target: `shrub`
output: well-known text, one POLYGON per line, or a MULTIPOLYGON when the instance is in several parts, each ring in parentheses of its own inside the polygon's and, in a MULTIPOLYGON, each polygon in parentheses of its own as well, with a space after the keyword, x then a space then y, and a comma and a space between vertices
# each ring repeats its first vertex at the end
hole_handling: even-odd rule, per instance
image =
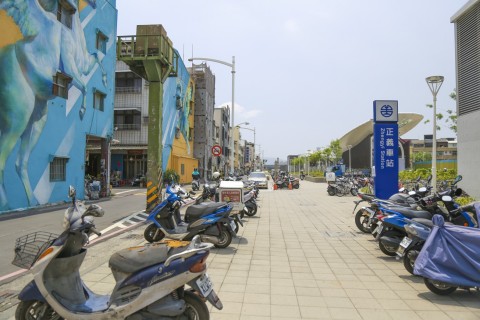
POLYGON ((163 181, 165 184, 173 182, 177 182, 177 184, 180 180, 180 177, 178 173, 173 169, 168 169, 164 172, 163 177, 163 181))

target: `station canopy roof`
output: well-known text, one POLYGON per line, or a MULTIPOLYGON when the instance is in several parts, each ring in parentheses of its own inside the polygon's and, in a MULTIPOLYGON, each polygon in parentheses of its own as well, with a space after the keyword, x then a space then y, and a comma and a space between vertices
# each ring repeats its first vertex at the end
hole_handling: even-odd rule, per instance
MULTIPOLYGON (((340 145, 343 151, 347 151, 350 144, 353 148, 360 143, 366 138, 373 135, 373 120, 371 119, 364 123, 353 129, 340 138, 340 145)), ((398 113, 399 138, 400 137, 412 129, 423 119, 423 115, 418 114, 414 113, 398 113)))

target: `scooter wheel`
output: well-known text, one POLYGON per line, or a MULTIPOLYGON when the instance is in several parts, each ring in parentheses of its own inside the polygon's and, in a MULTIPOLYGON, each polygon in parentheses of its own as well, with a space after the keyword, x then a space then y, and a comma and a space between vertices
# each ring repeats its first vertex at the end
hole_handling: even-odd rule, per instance
POLYGON ((189 291, 185 291, 183 298, 185 302, 185 310, 182 315, 186 317, 186 319, 209 319, 209 313, 208 308, 206 304, 199 295, 189 291))
POLYGON ((457 287, 455 286, 451 286, 447 284, 442 282, 436 281, 426 278, 424 278, 424 282, 428 289, 434 293, 438 295, 448 295, 456 291, 457 287))
POLYGON ((373 231, 368 227, 369 221, 369 215, 367 211, 362 209, 358 210, 355 216, 355 223, 358 229, 363 232, 366 233, 370 233, 373 231))
POLYGON ((327 189, 327 193, 331 196, 337 195, 336 194, 337 190, 336 189, 332 187, 328 187, 327 189))
POLYGON ((61 319, 57 313, 46 303, 35 300, 30 300, 28 301, 21 301, 18 305, 15 314, 15 319, 23 320, 32 319, 39 317, 46 319, 61 319))
POLYGON ((405 268, 410 274, 414 275, 414 265, 416 258, 423 247, 419 245, 413 247, 405 252, 404 251, 403 262, 405 268))
POLYGON ((165 235, 162 231, 157 228, 155 224, 154 225, 153 223, 148 226, 147 227, 144 232, 144 236, 145 240, 151 243, 160 241, 161 240, 165 237, 165 235))
MULTIPOLYGON (((385 255, 390 256, 396 256, 396 252, 398 248, 398 247, 393 246, 384 244, 380 239, 379 243, 379 247, 380 249, 385 255)), ((386 231, 382 236, 390 237, 394 238, 398 238, 400 237, 398 233, 394 231, 390 230, 391 231, 386 231)))
POLYGON ((250 208, 248 207, 247 206, 248 212, 246 214, 250 217, 254 216, 255 214, 256 216, 257 210, 257 205, 255 204, 252 205, 254 206, 250 208))
POLYGON ((219 238, 219 242, 216 244, 214 244, 215 247, 220 248, 225 248, 229 246, 233 238, 231 234, 227 228, 223 227, 222 228, 218 237, 219 238))

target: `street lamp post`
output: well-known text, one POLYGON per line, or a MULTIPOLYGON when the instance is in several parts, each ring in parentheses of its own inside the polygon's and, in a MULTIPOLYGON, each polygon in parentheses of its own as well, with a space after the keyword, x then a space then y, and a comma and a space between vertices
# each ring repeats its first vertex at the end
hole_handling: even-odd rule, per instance
POLYGON ((231 132, 230 151, 229 157, 230 163, 230 173, 233 174, 234 170, 234 154, 233 150, 234 146, 233 138, 234 116, 234 112, 235 104, 234 100, 235 94, 234 96, 235 80, 235 56, 232 56, 232 63, 230 63, 223 61, 215 59, 207 58, 191 58, 187 60, 190 61, 198 60, 214 62, 218 63, 231 67, 232 79, 232 100, 231 125, 230 134, 231 132))
MULTIPOLYGON (((253 150, 254 151, 253 154, 254 154, 252 166, 255 170, 255 154, 256 138, 256 134, 255 127, 252 129, 244 127, 240 127, 240 124, 238 125, 235 127, 248 130, 253 131, 254 135, 253 150)), ((247 122, 243 123, 240 123, 243 124, 249 125, 249 123, 247 122)))
POLYGON ((436 151, 437 147, 436 140, 436 131, 437 127, 436 122, 436 108, 437 94, 441 87, 444 80, 444 76, 431 76, 426 78, 426 81, 433 96, 433 121, 432 156, 432 192, 435 193, 436 191, 437 181, 436 162, 437 156, 436 151))
POLYGON ((352 145, 348 145, 347 147, 349 152, 349 167, 350 175, 352 175, 351 159, 351 153, 352 145))

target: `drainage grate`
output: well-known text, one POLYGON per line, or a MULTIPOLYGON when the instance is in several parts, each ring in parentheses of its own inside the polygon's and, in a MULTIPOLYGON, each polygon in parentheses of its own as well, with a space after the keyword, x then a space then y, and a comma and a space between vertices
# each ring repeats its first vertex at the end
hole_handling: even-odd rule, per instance
POLYGON ((0 313, 8 309, 13 307, 19 303, 19 300, 17 299, 18 295, 18 292, 7 290, 8 291, 4 291, 0 292, 0 313))
POLYGON ((123 239, 143 239, 143 235, 139 234, 128 234, 130 235, 125 235, 127 236, 120 238, 123 239))
POLYGON ((323 231, 322 234, 327 237, 332 238, 351 238, 356 237, 359 235, 353 232, 341 231, 323 231))

